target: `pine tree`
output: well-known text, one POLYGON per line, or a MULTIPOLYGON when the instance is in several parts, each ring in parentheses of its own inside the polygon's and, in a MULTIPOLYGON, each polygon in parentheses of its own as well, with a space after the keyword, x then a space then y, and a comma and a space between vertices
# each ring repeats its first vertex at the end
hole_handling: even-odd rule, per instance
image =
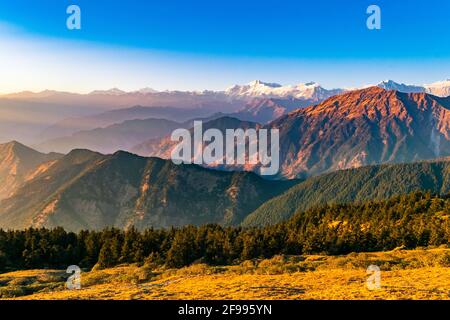
POLYGON ((96 268, 101 269, 109 268, 115 266, 117 263, 117 259, 115 255, 114 248, 114 244, 112 239, 107 239, 103 244, 103 245, 100 251, 97 264, 96 263, 96 268))

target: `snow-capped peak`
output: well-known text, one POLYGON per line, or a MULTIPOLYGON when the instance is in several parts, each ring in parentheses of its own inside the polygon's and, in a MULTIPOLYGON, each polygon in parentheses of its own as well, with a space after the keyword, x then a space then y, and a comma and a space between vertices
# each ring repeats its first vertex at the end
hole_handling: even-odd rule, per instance
POLYGON ((437 96, 445 97, 450 96, 450 79, 447 79, 447 80, 435 82, 430 84, 427 84, 423 87, 425 87, 426 92, 437 96))
POLYGON ((245 85, 235 85, 227 89, 225 93, 232 96, 249 97, 281 98, 285 98, 290 97, 300 99, 308 99, 321 100, 342 91, 341 89, 333 90, 328 90, 321 87, 318 83, 314 82, 302 83, 295 85, 291 85, 283 86, 277 83, 266 83, 259 80, 255 80, 245 85))
POLYGON ((420 93, 424 92, 438 96, 445 97, 450 96, 450 79, 436 82, 430 84, 426 84, 421 86, 417 85, 410 85, 402 83, 398 83, 392 80, 387 80, 380 82, 377 86, 384 89, 389 90, 394 90, 402 92, 411 93, 420 93))
POLYGON ((254 87, 267 87, 276 88, 281 87, 283 86, 277 83, 270 83, 264 82, 260 80, 254 80, 247 84, 247 86, 254 87))
POLYGON ((376 85, 379 87, 388 90, 394 90, 409 93, 425 92, 425 88, 423 86, 409 85, 403 83, 399 83, 392 80, 385 80, 376 85))
POLYGON ((157 93, 158 91, 154 89, 149 87, 144 87, 146 88, 142 88, 134 92, 144 94, 154 93, 157 93))

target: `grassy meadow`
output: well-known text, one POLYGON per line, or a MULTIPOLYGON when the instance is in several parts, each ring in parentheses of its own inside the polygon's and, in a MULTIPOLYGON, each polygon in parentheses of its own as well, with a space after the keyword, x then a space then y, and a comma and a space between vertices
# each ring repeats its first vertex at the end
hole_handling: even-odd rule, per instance
POLYGON ((405 250, 399 249, 387 252, 363 253, 355 253, 339 256, 312 255, 294 256, 276 256, 270 259, 258 259, 248 260, 233 266, 209 266, 205 264, 197 264, 177 269, 164 268, 149 264, 140 265, 134 264, 121 265, 110 269, 88 271, 81 274, 81 290, 68 290, 64 284, 70 275, 63 270, 39 270, 19 271, 0 274, 0 298, 5 299, 118 299, 122 300, 135 299, 153 300, 166 299, 292 299, 300 300, 307 299, 450 299, 450 250, 446 245, 435 248, 421 248, 413 250, 405 250), (366 286, 369 275, 366 270, 369 265, 376 265, 381 269, 380 289, 371 290, 366 286))

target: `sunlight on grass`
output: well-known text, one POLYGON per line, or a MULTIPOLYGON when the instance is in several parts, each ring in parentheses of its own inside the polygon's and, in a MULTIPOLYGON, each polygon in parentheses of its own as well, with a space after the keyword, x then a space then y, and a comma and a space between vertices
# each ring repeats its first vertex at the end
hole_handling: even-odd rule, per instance
POLYGON ((203 264, 196 264, 180 269, 170 269, 153 266, 124 265, 119 267, 82 273, 82 290, 66 290, 65 285, 66 275, 64 271, 52 270, 37 270, 10 272, 0 275, 0 296, 4 299, 145 299, 153 300, 160 299, 450 299, 450 249, 442 247, 432 249, 400 250, 372 253, 354 253, 343 256, 323 256, 319 255, 301 256, 276 256, 271 259, 249 260, 235 266, 210 266, 203 264), (374 264, 381 268, 381 289, 370 291, 366 285, 367 276, 366 268, 374 264))

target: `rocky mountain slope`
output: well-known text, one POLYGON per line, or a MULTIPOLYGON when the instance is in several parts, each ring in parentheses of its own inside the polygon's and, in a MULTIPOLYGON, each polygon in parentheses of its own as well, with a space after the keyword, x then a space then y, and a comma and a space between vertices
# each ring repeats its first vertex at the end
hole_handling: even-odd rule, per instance
POLYGON ((36 174, 36 171, 42 170, 51 163, 63 156, 55 153, 47 154, 40 153, 17 142, 14 141, 9 143, 0 144, 0 200, 6 198, 14 193, 18 187, 31 178, 36 174))
POLYGON ((280 142, 281 174, 286 177, 294 177, 314 175, 324 172, 357 167, 373 164, 403 162, 431 159, 450 155, 450 98, 440 98, 423 93, 403 93, 396 91, 389 91, 376 87, 349 92, 331 98, 315 106, 295 111, 270 123, 267 127, 280 128, 280 142))
MULTIPOLYGON (((179 142, 177 141, 172 141, 170 135, 169 135, 160 139, 150 139, 142 143, 137 145, 130 150, 132 152, 142 156, 153 156, 166 159, 170 159, 172 150, 179 142)), ((207 130, 212 128, 220 130, 224 136, 227 129, 257 129, 261 127, 261 125, 257 123, 249 121, 243 121, 233 117, 227 116, 220 116, 219 118, 210 120, 206 119, 202 122, 203 133, 207 130)), ((190 130, 191 134, 192 140, 194 136, 192 125, 190 130)))
POLYGON ((282 99, 270 98, 255 98, 247 103, 242 109, 234 113, 228 115, 242 120, 251 121, 264 124, 272 121, 296 109, 303 108, 317 103, 318 101, 311 99, 306 99, 286 98, 282 99))

